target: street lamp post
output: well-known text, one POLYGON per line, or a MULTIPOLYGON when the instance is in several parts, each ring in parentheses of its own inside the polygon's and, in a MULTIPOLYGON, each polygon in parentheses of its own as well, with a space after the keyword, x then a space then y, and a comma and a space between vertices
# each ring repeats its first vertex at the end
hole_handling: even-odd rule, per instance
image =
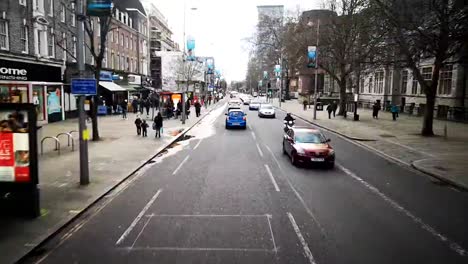
POLYGON ((317 26, 316 45, 317 49, 316 54, 315 80, 314 95, 314 106, 313 119, 316 120, 317 114, 317 97, 318 73, 318 53, 319 47, 318 49, 319 43, 319 34, 320 24, 320 20, 317 21, 317 26))

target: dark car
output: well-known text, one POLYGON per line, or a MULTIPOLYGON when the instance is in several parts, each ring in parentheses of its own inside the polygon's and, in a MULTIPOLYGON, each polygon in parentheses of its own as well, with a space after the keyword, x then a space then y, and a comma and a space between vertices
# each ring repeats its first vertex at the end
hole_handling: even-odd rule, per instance
POLYGON ((301 127, 293 127, 283 136, 283 152, 290 157, 291 162, 293 165, 306 164, 323 164, 328 168, 332 169, 334 167, 335 159, 335 153, 333 149, 329 144, 330 140, 325 137, 319 130, 311 128, 301 127))

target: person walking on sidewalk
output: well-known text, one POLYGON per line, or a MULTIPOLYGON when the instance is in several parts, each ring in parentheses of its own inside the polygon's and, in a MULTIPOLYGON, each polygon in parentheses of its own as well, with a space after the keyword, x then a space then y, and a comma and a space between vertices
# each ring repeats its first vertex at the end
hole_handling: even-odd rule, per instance
POLYGON ((142 116, 144 112, 145 103, 145 100, 144 99, 140 99, 139 102, 139 110, 141 114, 142 116))
POLYGON ((143 120, 142 125, 141 123, 142 137, 147 137, 147 129, 149 126, 146 121, 147 120, 143 120))
POLYGON ((190 110, 191 104, 189 98, 186 102, 186 109, 185 107, 186 115, 187 120, 190 114, 190 110))
POLYGON ((123 119, 127 119, 127 109, 128 105, 127 100, 125 100, 121 103, 122 113, 122 117, 123 119))
POLYGON ((134 113, 136 114, 138 110, 138 99, 136 98, 134 98, 131 103, 133 111, 133 113, 134 113))
POLYGON ((151 99, 147 98, 144 103, 144 104, 146 111, 147 116, 149 117, 149 112, 151 104, 150 105, 150 100, 151 99))
POLYGON ((303 101, 303 110, 306 111, 308 102, 305 98, 303 101))
POLYGON ((332 103, 328 105, 326 111, 327 109, 329 119, 331 119, 331 115, 333 111, 333 104, 332 103))
POLYGON ((159 111, 157 115, 154 119, 153 128, 155 131, 155 138, 157 137, 161 138, 161 131, 163 127, 163 120, 162 116, 160 112, 159 111))
POLYGON ((378 114, 381 108, 380 109, 380 105, 377 101, 376 104, 375 102, 372 108, 373 109, 372 114, 374 119, 378 119, 378 114))
POLYGON ((333 117, 336 117, 336 113, 338 106, 336 102, 337 101, 333 101, 332 105, 333 117))
POLYGON ((138 114, 134 122, 135 125, 137 130, 137 135, 140 136, 141 134, 141 129, 142 121, 139 115, 138 114))
POLYGON ((196 101, 194 105, 196 113, 196 117, 199 117, 200 116, 201 106, 200 102, 198 101, 196 101))
POLYGON ((391 110, 393 121, 396 121, 396 119, 398 116, 398 105, 397 107, 394 103, 393 105, 392 103, 391 110))

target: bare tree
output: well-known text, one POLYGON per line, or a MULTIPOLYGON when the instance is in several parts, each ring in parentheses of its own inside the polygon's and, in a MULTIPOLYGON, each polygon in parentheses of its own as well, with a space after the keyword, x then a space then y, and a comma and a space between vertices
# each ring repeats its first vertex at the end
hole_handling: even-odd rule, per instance
MULTIPOLYGON (((182 90, 184 95, 188 92, 190 84, 194 84, 198 80, 203 80, 204 68, 202 61, 194 60, 195 61, 188 60, 184 57, 174 65, 174 71, 176 75, 176 81, 178 85, 183 84, 184 85, 182 90)), ((182 118, 182 122, 185 123, 185 103, 184 96, 182 96, 182 103, 183 109, 182 118)))
MULTIPOLYGON (((378 46, 379 47, 384 39, 385 34, 383 32, 374 30, 375 26, 372 15, 372 8, 367 0, 331 0, 325 5, 329 10, 333 11, 335 15, 330 16, 326 21, 321 21, 319 34, 320 40, 320 44, 318 48, 319 63, 319 67, 329 74, 338 85, 340 90, 339 115, 345 115, 346 109, 348 83, 351 79, 352 73, 356 70, 360 71, 360 67, 356 67, 362 63, 369 61, 378 46)), ((316 23, 312 26, 317 26, 316 23)))
POLYGON ((394 45, 402 66, 411 69, 426 96, 426 105, 421 133, 424 136, 434 136, 433 127, 434 110, 441 69, 455 60, 461 49, 465 45, 468 35, 468 6, 464 0, 370 0, 378 9, 377 15, 382 19, 390 34, 391 40, 388 44, 394 45), (423 76, 420 65, 423 60, 431 60, 434 66, 430 78, 423 76))
MULTIPOLYGON (((108 32, 117 29, 112 27, 112 16, 98 18, 96 17, 87 16, 81 17, 77 14, 77 19, 83 20, 84 27, 86 34, 86 38, 84 42, 87 49, 93 58, 94 65, 90 65, 90 67, 98 84, 97 90, 99 91, 99 86, 100 74, 105 56, 108 32), (95 36, 99 36, 97 40, 95 36)), ((99 132, 97 114, 98 103, 97 100, 97 96, 92 96, 90 112, 92 121, 92 127, 93 141, 97 141, 100 139, 99 132)), ((76 54, 72 49, 71 45, 67 45, 67 40, 56 34, 56 45, 62 49, 71 57, 76 61, 76 54)), ((73 35, 76 35, 76 27, 56 22, 62 32, 66 32, 73 35)), ((71 8, 71 3, 67 8, 69 12, 77 12, 71 8)))

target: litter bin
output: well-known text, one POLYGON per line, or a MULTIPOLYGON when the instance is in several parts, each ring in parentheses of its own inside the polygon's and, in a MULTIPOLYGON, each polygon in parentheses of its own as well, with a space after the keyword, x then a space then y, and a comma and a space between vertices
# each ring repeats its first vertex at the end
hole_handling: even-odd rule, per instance
POLYGON ((317 102, 317 105, 315 106, 317 111, 323 111, 323 104, 321 102, 317 102))

